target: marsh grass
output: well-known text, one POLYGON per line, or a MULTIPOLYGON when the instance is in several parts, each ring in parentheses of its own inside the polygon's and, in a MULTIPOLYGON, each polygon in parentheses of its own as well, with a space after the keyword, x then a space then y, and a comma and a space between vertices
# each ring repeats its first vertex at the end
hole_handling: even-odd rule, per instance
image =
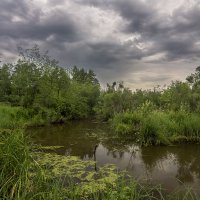
POLYGON ((9 129, 24 128, 30 126, 42 126, 51 123, 61 122, 58 120, 61 120, 52 110, 40 108, 34 109, 36 108, 26 108, 14 106, 3 104, 0 103, 0 129, 9 129))
MULTIPOLYGON (((157 186, 140 185, 137 181, 129 177, 125 174, 121 172, 118 172, 114 166, 106 166, 101 168, 96 172, 94 169, 93 162, 85 162, 76 157, 69 157, 46 153, 35 151, 32 147, 29 138, 25 137, 23 131, 19 130, 8 132, 1 132, 0 159, 1 159, 0 166, 1 173, 0 176, 0 186, 1 184, 0 195, 0 199, 11 199, 24 200, 28 199, 32 200, 43 199, 53 200, 68 199, 78 200, 83 199, 100 200, 111 200, 120 199, 127 200, 131 199, 135 200, 144 199, 181 199, 178 193, 173 196, 169 197, 162 191, 161 187, 157 186)), ((197 199, 190 190, 184 195, 184 199, 197 199)))
POLYGON ((0 148, 0 190, 1 198, 10 199, 20 199, 21 195, 26 191, 28 183, 28 175, 31 162, 30 149, 30 145, 21 130, 17 130, 13 131, 1 131, 0 134, 0 139, 1 143, 0 148))
POLYGON ((25 123, 25 117, 23 111, 24 110, 20 107, 12 107, 4 104, 0 104, 0 128, 3 129, 12 129, 22 127, 25 123))
POLYGON ((125 137, 130 137, 131 136, 136 138, 136 141, 143 145, 159 145, 164 144, 164 145, 176 142, 200 142, 200 115, 196 113, 190 113, 183 111, 162 111, 156 110, 145 114, 139 111, 131 112, 120 113, 116 114, 111 122, 112 126, 116 133, 125 137))
MULTIPOLYGON (((167 197, 159 186, 154 187, 145 185, 141 185, 135 180, 129 177, 124 173, 118 172, 114 166, 106 166, 102 167, 97 171, 94 170, 94 162, 90 161, 83 161, 76 157, 69 157, 46 153, 43 152, 42 148, 34 145, 30 142, 30 138, 24 134, 23 128, 29 119, 26 112, 20 108, 16 107, 12 107, 4 105, 0 105, 0 199, 11 200, 58 200, 62 199, 83 200, 89 199, 94 200, 113 200, 117 199, 127 200, 131 199, 135 200, 144 199, 167 199, 167 197)), ((141 114, 126 114, 122 123, 134 124, 134 126, 140 126, 141 114)), ((197 199, 190 190, 184 195, 184 199, 197 199)), ((151 130, 149 127, 156 125, 152 129, 157 131, 161 130, 157 126, 153 120, 151 125, 145 129, 151 130)), ((171 199, 180 199, 180 195, 178 193, 171 199)), ((198 126, 194 125, 192 130, 198 131, 198 126)), ((134 127, 134 134, 138 134, 137 127, 134 127)), ((158 115, 163 121, 163 114, 158 115)), ((121 122, 121 116, 117 119, 121 122)), ((194 117, 195 123, 198 118, 194 117)))
POLYGON ((115 114, 115 115, 112 121, 111 120, 112 126, 117 133, 121 135, 125 135, 130 134, 133 136, 133 135, 138 133, 141 121, 142 121, 142 115, 140 113, 134 112, 123 112, 125 113, 121 113, 115 114))

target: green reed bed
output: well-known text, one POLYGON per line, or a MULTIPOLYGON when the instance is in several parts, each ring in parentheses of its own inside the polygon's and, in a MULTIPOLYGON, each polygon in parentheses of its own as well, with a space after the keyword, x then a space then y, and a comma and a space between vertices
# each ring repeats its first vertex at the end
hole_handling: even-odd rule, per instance
MULTIPOLYGON (((92 161, 83 161, 76 157, 66 156, 62 156, 55 154, 51 154, 42 152, 41 148, 32 144, 30 138, 25 135, 23 128, 24 124, 28 124, 26 116, 20 108, 12 108, 1 104, 0 109, 0 193, 0 199, 17 200, 47 200, 58 200, 63 199, 84 200, 88 199, 95 200, 100 199, 105 200, 120 199, 127 200, 131 199, 135 200, 142 199, 171 199, 164 194, 160 187, 156 186, 156 187, 140 185, 136 180, 127 176, 126 172, 118 172, 114 166, 104 166, 95 171, 95 163, 92 161)), ((136 125, 140 122, 137 117, 128 114, 125 122, 133 120, 136 125)), ((184 199, 198 199, 191 193, 186 193, 184 199)), ((174 198, 179 199, 179 195, 174 196, 174 198)))
MULTIPOLYGON (((28 140, 21 131, 11 132, 13 133, 1 133, 1 137, 0 156, 1 160, 0 165, 1 172, 0 177, 0 199, 15 199, 19 200, 34 199, 57 199, 78 199, 90 199, 95 200, 99 199, 106 200, 122 199, 126 200, 131 199, 135 200, 140 199, 180 199, 180 195, 176 194, 173 198, 165 194, 160 187, 156 186, 154 187, 145 185, 141 185, 135 180, 129 177, 124 173, 118 172, 114 166, 107 166, 100 168, 96 172, 94 169, 94 162, 90 161, 89 162, 83 161, 76 157, 70 157, 62 156, 40 152, 28 142, 28 140)), ((187 199, 199 199, 191 193, 187 192, 184 198, 187 199)))
POLYGON ((191 113, 183 111, 163 111, 155 110, 148 113, 143 113, 139 111, 119 113, 115 115, 111 122, 112 126, 116 133, 125 137, 133 137, 139 143, 143 145, 153 145, 168 144, 176 142, 200 142, 200 115, 196 113, 191 113))
POLYGON ((136 181, 129 178, 122 178, 126 176, 123 172, 118 172, 114 166, 106 166, 98 169, 98 171, 95 171, 93 161, 83 161, 76 157, 70 157, 62 156, 40 152, 29 142, 29 138, 25 137, 23 131, 19 130, 14 131, 3 131, 0 135, 1 142, 0 147, 0 189, 0 199, 15 199, 19 200, 34 199, 100 199, 146 199, 147 197, 150 199, 155 199, 154 195, 156 190, 149 189, 146 187, 141 188, 136 181))
POLYGON ((0 134, 0 142, 1 140, 0 149, 0 194, 1 198, 10 199, 20 199, 23 195, 23 194, 27 189, 28 181, 29 183, 28 176, 31 162, 30 145, 25 137, 23 132, 20 130, 16 130, 14 131, 1 131, 0 134))
POLYGON ((19 107, 12 107, 8 105, 2 104, 0 104, 0 129, 12 129, 21 127, 25 124, 25 120, 23 116, 22 115, 22 111, 23 109, 19 107))

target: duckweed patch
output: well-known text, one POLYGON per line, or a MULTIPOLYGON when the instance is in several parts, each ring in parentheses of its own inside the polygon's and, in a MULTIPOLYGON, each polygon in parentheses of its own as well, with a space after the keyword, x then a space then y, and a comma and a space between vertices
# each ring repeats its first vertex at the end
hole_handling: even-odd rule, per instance
POLYGON ((136 181, 131 178, 124 172, 119 172, 114 165, 107 165, 100 168, 96 172, 94 166, 95 162, 91 161, 84 161, 74 156, 63 156, 55 154, 45 153, 38 154, 34 156, 37 162, 42 171, 47 183, 59 183, 60 199, 85 199, 97 200, 102 199, 102 200, 107 199, 111 200, 120 199, 126 200, 131 199, 162 199, 162 194, 159 188, 151 188, 140 186, 136 181))
POLYGON ((40 149, 45 150, 54 150, 59 149, 65 147, 63 146, 41 146, 40 149))
POLYGON ((95 171, 95 161, 84 161, 74 156, 63 156, 55 154, 45 153, 38 153, 34 156, 38 164, 43 170, 44 173, 47 178, 62 180, 62 184, 67 185, 71 183, 75 184, 79 193, 83 194, 87 193, 87 194, 99 191, 100 190, 105 190, 108 185, 112 187, 116 186, 116 182, 121 175, 117 173, 117 171, 114 165, 108 165, 101 168, 97 171, 95 171))

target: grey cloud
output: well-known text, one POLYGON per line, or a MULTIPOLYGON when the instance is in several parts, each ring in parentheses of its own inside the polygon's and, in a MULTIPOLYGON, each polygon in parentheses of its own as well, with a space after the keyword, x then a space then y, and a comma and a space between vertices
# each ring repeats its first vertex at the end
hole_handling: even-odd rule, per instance
POLYGON ((192 33, 199 33, 200 31, 199 23, 200 17, 200 4, 197 3, 197 4, 190 9, 188 10, 184 10, 182 7, 176 10, 175 11, 172 16, 173 21, 174 20, 176 27, 176 32, 181 33, 188 33, 189 35, 192 33))
POLYGON ((163 82, 167 81, 171 79, 171 76, 170 75, 160 74, 151 75, 145 74, 145 71, 144 73, 136 74, 135 73, 136 78, 133 77, 132 79, 127 79, 126 81, 130 83, 141 83, 139 82, 152 83, 163 82))
MULTIPOLYGON (((44 49, 49 50, 52 55, 61 61, 62 66, 70 66, 75 65, 92 68, 105 78, 114 80, 114 78, 122 80, 126 79, 128 73, 142 70, 144 73, 148 65, 157 69, 166 67, 162 62, 167 62, 183 60, 191 61, 200 59, 200 28, 199 24, 200 18, 200 7, 198 3, 189 9, 181 7, 176 9, 171 15, 161 13, 156 6, 152 5, 146 1, 136 0, 76 0, 72 1, 62 0, 47 0, 46 8, 56 5, 59 6, 47 13, 38 6, 34 6, 34 0, 0 0, 0 53, 7 56, 9 49, 13 57, 15 46, 21 45, 27 49, 37 43, 44 49), (98 22, 93 23, 84 19, 84 24, 76 19, 73 12, 65 7, 65 3, 77 6, 75 11, 84 18, 88 13, 81 13, 90 11, 84 11, 78 8, 86 7, 90 9, 97 8, 96 12, 104 11, 106 13, 113 12, 122 19, 122 24, 119 23, 116 31, 119 35, 123 35, 124 40, 120 40, 115 34, 111 32, 112 37, 108 37, 100 35, 106 30, 96 29, 100 31, 95 34, 92 30, 98 28, 98 22), (149 61, 144 60, 150 56, 155 56, 162 53, 164 57, 149 61), (132 40, 129 36, 139 34, 139 38, 132 40), (139 44, 144 44, 144 48, 139 48, 139 44)), ((145 73, 140 77, 138 77, 137 82, 163 82, 168 80, 172 76, 164 75, 147 76, 145 73)))
POLYGON ((113 74, 116 72, 121 74, 122 72, 126 74, 129 64, 130 66, 130 57, 133 58, 132 54, 136 55, 134 59, 140 59, 142 55, 142 54, 139 49, 136 51, 135 49, 131 50, 127 49, 126 45, 120 44, 115 44, 104 41, 105 42, 96 43, 86 42, 68 45, 70 50, 65 50, 62 55, 59 55, 63 58, 65 58, 63 64, 67 63, 69 65, 75 65, 87 67, 91 68, 96 71, 103 70, 107 69, 112 70, 113 74))
POLYGON ((0 21, 2 21, 2 19, 10 19, 14 16, 20 16, 25 18, 27 16, 29 9, 28 3, 32 2, 28 0, 27 1, 25 0, 1 0, 0 3, 0 11, 1 9, 0 16, 0 21))
POLYGON ((67 14, 58 12, 60 14, 56 14, 51 16, 46 20, 42 21, 38 20, 38 21, 31 20, 23 22, 24 21, 16 22, 0 22, 1 29, 0 30, 0 36, 5 36, 17 39, 22 38, 29 39, 44 40, 48 38, 50 36, 54 36, 57 40, 66 41, 77 41, 80 37, 81 36, 77 33, 79 32, 78 30, 71 19, 69 18, 67 14))
MULTIPOLYGON (((156 53, 166 52, 166 58, 169 62, 171 58, 172 59, 180 59, 184 58, 188 59, 188 57, 192 58, 196 58, 200 56, 200 45, 195 43, 200 42, 200 28, 199 24, 200 18, 200 7, 198 1, 196 3, 192 8, 188 9, 181 7, 175 10, 172 15, 160 14, 159 10, 154 8, 154 6, 138 0, 133 1, 131 0, 117 0, 119 1, 112 0, 108 1, 100 0, 97 1, 93 0, 87 0, 88 5, 100 7, 103 9, 109 9, 113 10, 118 13, 128 22, 126 26, 123 31, 128 34, 135 33, 140 34, 142 43, 150 42, 153 44, 148 50, 148 55, 152 55, 156 53)), ((143 57, 148 56, 144 54, 143 57)), ((86 2, 78 0, 80 2, 86 2)))
POLYGON ((146 76, 142 76, 140 79, 140 81, 145 82, 163 82, 170 79, 171 77, 167 75, 158 75, 152 76, 144 75, 146 76))
POLYGON ((137 59, 141 59, 142 55, 142 54, 141 50, 136 47, 130 47, 126 44, 119 44, 116 40, 115 44, 114 42, 104 41, 105 42, 94 43, 90 43, 89 45, 91 49, 92 50, 90 55, 89 58, 93 63, 101 63, 102 65, 111 64, 111 63, 115 64, 121 60, 122 60, 125 62, 126 60, 137 59))
POLYGON ((194 7, 188 11, 182 12, 181 8, 178 10, 171 16, 161 15, 153 9, 150 9, 152 13, 149 13, 149 9, 146 13, 143 18, 145 20, 139 20, 135 20, 133 15, 133 19, 129 18, 130 22, 126 30, 128 32, 140 32, 141 36, 144 41, 152 42, 153 46, 149 50, 150 52, 154 50, 158 52, 166 52, 166 58, 169 62, 172 59, 179 59, 183 58, 187 59, 189 58, 191 59, 195 57, 199 57, 200 53, 200 47, 196 47, 196 43, 200 41, 199 35, 200 31, 200 27, 198 25, 200 18, 200 7, 194 7))
MULTIPOLYGON (((195 47, 195 43, 200 41, 199 35, 200 31, 200 26, 197 25, 200 19, 200 8, 194 7, 191 10, 183 12, 181 10, 177 10, 172 16, 161 15, 153 9, 148 9, 150 10, 143 9, 142 16, 143 16, 141 21, 141 15, 138 15, 138 17, 133 16, 131 19, 131 15, 124 14, 124 12, 121 12, 126 18, 129 17, 130 22, 126 30, 128 32, 139 32, 144 42, 151 41, 154 45, 148 50, 150 51, 165 52, 167 57, 165 58, 169 61, 172 59, 178 59, 183 58, 188 59, 189 56, 191 60, 194 57, 199 57, 200 53, 200 49, 195 47), (178 19, 182 18, 182 21, 178 19)), ((131 13, 128 9, 127 12, 131 13)))

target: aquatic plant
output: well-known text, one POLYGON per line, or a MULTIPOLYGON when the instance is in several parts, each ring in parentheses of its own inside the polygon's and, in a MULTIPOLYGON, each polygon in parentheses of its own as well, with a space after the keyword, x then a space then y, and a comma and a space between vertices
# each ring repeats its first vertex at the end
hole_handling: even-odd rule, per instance
MULTIPOLYGON (((137 181, 130 177, 124 172, 119 172, 113 165, 101 167, 96 170, 94 161, 84 161, 76 157, 68 156, 64 156, 42 152, 42 148, 31 144, 29 137, 25 136, 23 129, 20 129, 21 124, 21 120, 26 121, 26 112, 21 112, 20 108, 10 108, 5 107, 9 110, 6 113, 6 122, 1 119, 0 128, 0 199, 20 200, 57 199, 91 199, 98 200, 96 199, 108 200, 121 199, 125 200, 132 199, 165 199, 166 196, 158 186, 154 187, 145 185, 140 185, 137 181), (13 122, 9 122, 12 118, 13 122), (16 117, 18 115, 21 117, 16 117)), ((122 123, 127 123, 140 124, 142 120, 139 115, 135 114, 126 114, 123 120, 118 119, 122 123)), ((160 131, 153 120, 150 126, 146 126, 145 132, 150 131, 149 127, 153 126, 152 130, 160 131)), ((184 198, 196 199, 192 192, 187 192, 184 198)), ((156 113, 154 115, 163 119, 163 114, 156 113)), ((46 147, 46 149, 54 149, 57 147, 46 147)), ((0 109, 2 117, 3 111, 0 109)), ((179 195, 177 193, 177 199, 179 199, 179 195)))
POLYGON ((0 131, 0 142, 1 140, 0 149, 0 197, 4 199, 21 199, 19 198, 23 196, 24 191, 28 190, 27 186, 29 185, 29 180, 28 178, 29 174, 29 170, 31 162, 31 157, 30 150, 31 146, 28 142, 24 134, 21 130, 9 131, 7 131, 3 130, 5 131, 0 131))
POLYGON ((200 142, 200 115, 196 113, 191 113, 183 111, 165 111, 155 110, 145 114, 143 114, 140 112, 128 112, 120 113, 116 114, 111 122, 112 126, 116 133, 122 135, 126 137, 130 136, 135 137, 135 141, 143 145, 149 145, 170 144, 171 142, 186 141, 200 142))

